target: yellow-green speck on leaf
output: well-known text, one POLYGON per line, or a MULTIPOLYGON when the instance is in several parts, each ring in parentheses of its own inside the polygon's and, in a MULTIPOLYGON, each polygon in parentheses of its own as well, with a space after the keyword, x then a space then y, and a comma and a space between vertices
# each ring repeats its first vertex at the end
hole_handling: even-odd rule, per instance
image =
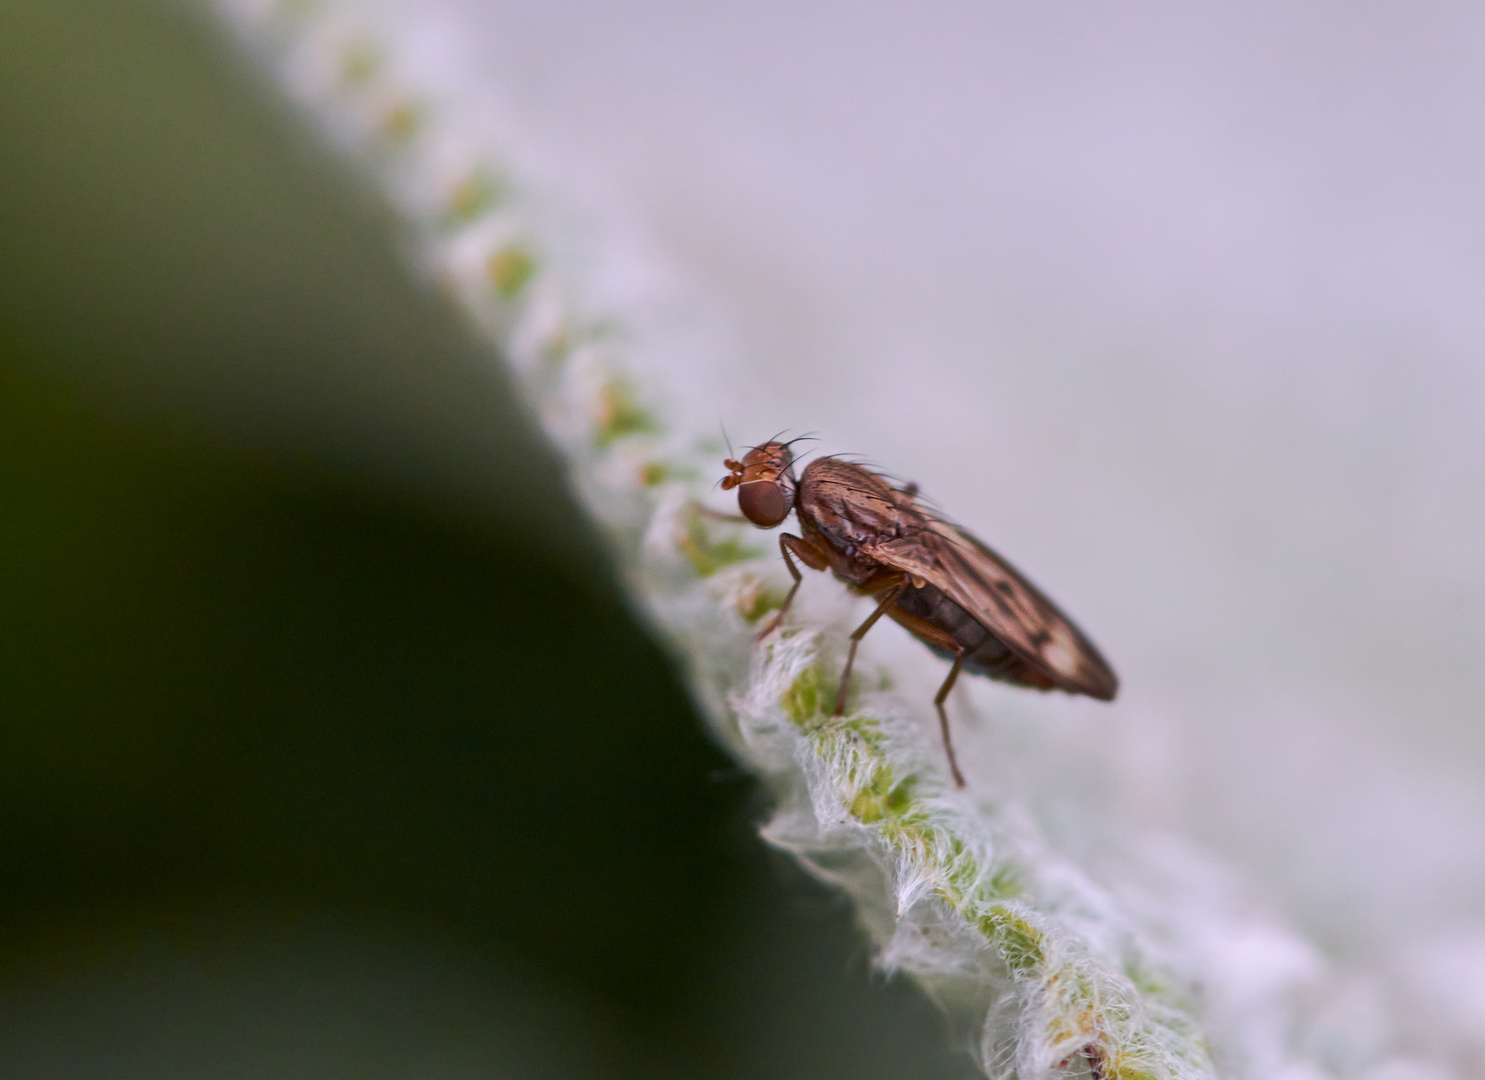
POLYGON ((382 69, 384 59, 381 50, 370 42, 360 41, 350 46, 341 58, 340 67, 340 79, 346 85, 352 87, 364 86, 382 69))
POLYGON ((639 469, 639 481, 643 486, 652 487, 662 485, 671 475, 672 471, 668 462, 648 462, 639 469))
POLYGON ((1125 975, 1142 995, 1154 998, 1164 998, 1170 995, 1171 989, 1169 983, 1155 972, 1137 963, 1125 964, 1125 975))
POLYGON ((457 184, 449 194, 445 218, 448 224, 464 224, 476 219, 500 203, 505 195, 504 185, 495 175, 485 169, 478 169, 457 184))
POLYGON ((1000 899, 1018 897, 1024 892, 1025 886, 1020 868, 1009 862, 1002 862, 996 866, 985 886, 986 891, 990 897, 1000 899))
POLYGON ((996 905, 979 920, 981 932, 989 939, 998 945, 1002 956, 1013 971, 1024 972, 1039 966, 1044 960, 1043 934, 1025 918, 1004 905, 996 905))
POLYGON ((726 566, 756 558, 762 553, 759 549, 746 547, 735 535, 712 541, 708 527, 702 518, 698 507, 693 505, 685 515, 676 538, 677 547, 689 560, 700 577, 708 577, 726 566))
POLYGON ((816 663, 807 668, 798 675, 782 695, 781 706, 794 724, 802 727, 821 713, 826 697, 828 680, 822 665, 816 663))
POLYGON ((877 771, 870 784, 859 791, 849 807, 850 813, 864 824, 870 824, 886 819, 900 818, 911 805, 916 777, 909 775, 899 782, 895 781, 892 769, 884 766, 877 771))
POLYGON ((513 244, 503 248, 488 259, 486 269, 490 281, 500 296, 506 299, 514 298, 533 276, 536 266, 534 257, 523 247, 513 244))
POLYGON ((378 129, 383 137, 392 144, 401 145, 408 143, 418 133, 424 119, 422 106, 411 102, 404 102, 390 106, 383 114, 378 124, 378 129))
POLYGON ((743 619, 750 624, 756 623, 766 615, 781 608, 785 598, 785 593, 758 582, 756 587, 745 591, 739 595, 738 610, 743 619))
POLYGON ((601 392, 598 411, 595 421, 598 445, 605 448, 617 439, 627 435, 657 431, 659 426, 655 419, 636 402, 631 388, 624 382, 616 380, 607 384, 601 392))
POLYGON ((1157 1074, 1149 1070, 1137 1066, 1116 1061, 1112 1063, 1112 1068, 1104 1073, 1110 1080, 1161 1080, 1157 1074))

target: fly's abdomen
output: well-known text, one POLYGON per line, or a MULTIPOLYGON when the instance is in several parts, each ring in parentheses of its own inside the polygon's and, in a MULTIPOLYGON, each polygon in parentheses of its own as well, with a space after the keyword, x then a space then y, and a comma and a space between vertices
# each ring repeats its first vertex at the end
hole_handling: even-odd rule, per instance
MULTIPOLYGON (((1008 667, 1020 667, 1018 657, 967 611, 935 586, 930 584, 919 588, 909 588, 902 593, 896 603, 906 614, 929 625, 966 652, 964 670, 998 679, 1005 677, 1008 667)), ((953 659, 954 653, 945 641, 934 641, 923 638, 933 651, 944 658, 953 659)))

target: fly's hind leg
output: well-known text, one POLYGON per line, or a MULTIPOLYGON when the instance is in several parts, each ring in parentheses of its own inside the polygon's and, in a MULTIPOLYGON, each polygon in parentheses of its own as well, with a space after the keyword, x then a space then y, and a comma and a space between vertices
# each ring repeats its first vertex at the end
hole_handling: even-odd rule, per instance
POLYGON ((845 665, 842 674, 833 716, 840 716, 844 714, 849 680, 859 642, 871 628, 897 599, 910 582, 905 576, 889 587, 875 610, 850 636, 850 645, 845 665))
POLYGON ((817 548, 800 538, 791 534, 781 534, 779 544, 787 568, 793 579, 793 584, 779 610, 763 629, 755 635, 755 641, 761 641, 779 627, 788 611, 802 582, 802 577, 791 556, 791 551, 813 570, 825 570, 829 564, 827 556, 817 548))
POLYGON ((965 787, 965 781, 959 769, 954 749, 952 745, 948 720, 944 704, 955 683, 963 665, 967 651, 962 647, 957 650, 953 664, 947 677, 934 699, 934 703, 939 717, 942 739, 953 778, 957 787, 961 789, 965 787))

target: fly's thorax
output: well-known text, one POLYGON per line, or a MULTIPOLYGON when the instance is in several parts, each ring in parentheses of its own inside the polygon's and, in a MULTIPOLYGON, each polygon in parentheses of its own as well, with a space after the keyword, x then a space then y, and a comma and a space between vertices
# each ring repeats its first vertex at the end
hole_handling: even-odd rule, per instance
POLYGON ((839 543, 834 536, 825 533, 810 515, 800 512, 798 518, 802 539, 827 557, 830 570, 834 577, 857 590, 880 571, 880 565, 873 561, 861 558, 859 549, 839 543))
POLYGON ((874 543, 902 536, 905 523, 904 512, 895 500, 893 490, 879 477, 856 464, 832 458, 822 458, 811 462, 804 471, 800 484, 798 501, 802 516, 810 515, 833 546, 854 556, 874 543))

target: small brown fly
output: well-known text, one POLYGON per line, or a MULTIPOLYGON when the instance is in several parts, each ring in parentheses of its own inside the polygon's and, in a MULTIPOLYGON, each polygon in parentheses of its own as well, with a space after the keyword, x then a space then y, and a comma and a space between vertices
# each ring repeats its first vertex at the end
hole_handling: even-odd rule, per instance
POLYGON ((855 592, 878 599, 874 612, 852 633, 833 714, 843 715, 851 671, 859 641, 886 614, 953 665, 934 699, 948 761, 957 786, 965 786, 952 746, 944 704, 962 670, 1016 685, 1044 690, 1057 689, 1106 701, 1116 697, 1118 678, 1091 642, 1022 575, 967 531, 925 510, 916 500, 916 484, 896 489, 875 472, 836 457, 811 460, 796 481, 790 444, 773 441, 751 449, 740 461, 727 459, 723 490, 737 488, 740 513, 754 525, 767 529, 780 525, 792 511, 796 513, 803 537, 784 533, 779 546, 794 583, 779 610, 757 636, 760 641, 780 626, 803 579, 793 557, 818 572, 828 569, 855 592))

